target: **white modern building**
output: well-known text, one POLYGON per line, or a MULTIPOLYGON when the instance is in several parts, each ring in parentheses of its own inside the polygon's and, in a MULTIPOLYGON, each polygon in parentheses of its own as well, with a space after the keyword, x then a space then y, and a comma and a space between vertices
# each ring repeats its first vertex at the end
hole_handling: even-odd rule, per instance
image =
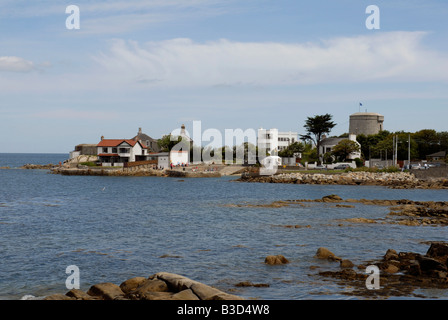
POLYGON ((258 129, 257 140, 258 138, 257 144, 259 148, 265 148, 271 156, 278 155, 278 152, 284 150, 290 145, 298 140, 298 133, 290 131, 288 132, 279 132, 277 128, 269 129, 265 129, 261 128, 258 129))

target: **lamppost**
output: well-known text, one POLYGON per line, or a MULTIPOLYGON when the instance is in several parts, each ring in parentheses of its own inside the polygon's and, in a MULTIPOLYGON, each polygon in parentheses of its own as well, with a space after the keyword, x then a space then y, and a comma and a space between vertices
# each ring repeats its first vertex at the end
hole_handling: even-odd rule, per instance
MULTIPOLYGON (((401 141, 403 142, 407 142, 408 144, 408 163, 407 163, 409 170, 410 168, 411 157, 410 154, 410 132, 408 135, 408 140, 406 141, 401 141)), ((395 152, 396 156, 395 157, 395 161, 398 161, 398 143, 402 143, 398 141, 398 137, 397 135, 395 142, 396 146, 395 148, 395 152)))

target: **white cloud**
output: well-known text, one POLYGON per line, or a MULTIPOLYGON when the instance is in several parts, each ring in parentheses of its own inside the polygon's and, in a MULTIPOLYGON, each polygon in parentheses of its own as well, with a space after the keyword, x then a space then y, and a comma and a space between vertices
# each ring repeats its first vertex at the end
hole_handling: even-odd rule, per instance
POLYGON ((372 35, 331 39, 315 43, 238 42, 224 40, 202 43, 195 42, 190 39, 178 39, 140 44, 134 41, 115 40, 107 52, 95 57, 95 61, 110 75, 126 79, 135 79, 135 82, 161 86, 187 86, 246 85, 263 86, 332 83, 351 83, 389 81, 417 82, 422 81, 448 81, 448 56, 426 49, 421 43, 425 33, 421 32, 385 32, 372 35))
POLYGON ((0 72, 2 71, 15 72, 29 72, 35 69, 35 66, 33 62, 24 59, 19 57, 13 56, 1 56, 0 59, 0 72))

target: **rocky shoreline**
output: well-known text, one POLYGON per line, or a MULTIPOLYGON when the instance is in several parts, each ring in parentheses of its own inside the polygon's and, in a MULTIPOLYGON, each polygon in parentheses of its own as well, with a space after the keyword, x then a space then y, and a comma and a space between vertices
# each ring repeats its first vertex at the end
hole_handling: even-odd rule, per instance
MULTIPOLYGON (((448 289, 448 244, 441 242, 431 242, 426 253, 410 252, 401 252, 389 248, 382 257, 378 259, 365 260, 360 264, 356 265, 351 261, 335 254, 327 248, 323 247, 318 248, 313 258, 317 261, 328 261, 323 264, 310 266, 310 270, 318 270, 308 276, 312 278, 334 281, 338 285, 344 287, 349 290, 342 290, 341 294, 353 297, 374 298, 409 297, 429 298, 415 291, 419 289, 448 289), (372 274, 366 270, 370 266, 378 267, 378 288, 367 288, 368 277, 372 274), (331 271, 318 271, 330 265, 331 271)), ((92 286, 86 291, 73 289, 64 294, 54 294, 44 297, 43 300, 190 300, 245 300, 244 298, 218 289, 177 274, 166 272, 160 272, 148 277, 134 277, 124 281, 119 285, 108 282, 99 283, 92 286)), ((286 265, 290 263, 282 254, 266 256, 264 263, 271 266, 286 265)), ((235 287, 247 287, 270 288, 268 283, 253 283, 248 280, 234 284, 235 287)), ((325 296, 326 292, 315 292, 325 296)))
POLYGON ((395 296, 426 298, 420 294, 413 292, 417 289, 448 289, 448 244, 441 242, 432 242, 429 248, 425 254, 413 252, 398 252, 393 249, 387 250, 382 259, 366 261, 362 264, 356 266, 350 261, 338 257, 326 248, 320 248, 316 254, 317 258, 329 260, 340 264, 340 270, 334 271, 322 271, 317 274, 321 277, 335 279, 338 284, 342 286, 349 286, 351 290, 342 294, 351 296, 387 298, 395 296), (373 265, 379 268, 379 288, 375 289, 366 289, 366 282, 370 274, 366 272, 366 266, 373 265), (359 270, 358 273, 355 268, 359 270))
POLYGON ((160 272, 148 277, 134 277, 127 280, 118 285, 109 282, 96 284, 90 287, 87 292, 77 289, 72 289, 65 294, 55 294, 44 297, 44 300, 245 300, 238 296, 224 292, 215 288, 180 275, 166 272, 160 272))
POLYGON ((352 172, 336 174, 304 173, 285 173, 269 176, 243 174, 237 181, 244 182, 273 183, 306 184, 346 185, 358 185, 381 186, 398 189, 448 189, 448 179, 444 178, 423 180, 415 177, 412 173, 406 172, 383 173, 373 172, 362 172, 352 172))

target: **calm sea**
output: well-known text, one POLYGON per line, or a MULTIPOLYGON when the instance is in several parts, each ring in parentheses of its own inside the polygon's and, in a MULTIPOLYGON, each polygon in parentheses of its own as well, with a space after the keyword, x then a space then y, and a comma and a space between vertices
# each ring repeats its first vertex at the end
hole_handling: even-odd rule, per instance
MULTIPOLYGON (((81 290, 87 290, 93 284, 101 282, 119 283, 134 276, 148 276, 161 271, 177 273, 247 298, 292 300, 303 299, 350 299, 350 289, 318 276, 318 271, 337 270, 338 264, 318 261, 313 257, 319 247, 326 247, 342 258, 350 259, 356 264, 382 257, 387 249, 425 253, 428 248, 426 241, 447 240, 447 227, 413 227, 388 224, 382 225, 341 223, 340 219, 364 217, 374 219, 385 218, 389 210, 385 207, 358 205, 354 208, 336 208, 327 204, 313 204, 303 207, 264 208, 260 207, 231 207, 232 204, 266 204, 276 200, 301 199, 314 199, 331 194, 337 194, 343 198, 437 200, 448 200, 448 190, 392 190, 381 187, 272 184, 244 183, 235 182, 236 177, 189 179, 146 177, 102 177, 53 175, 44 170, 25 170, 16 168, 27 163, 40 164, 57 163, 68 158, 67 154, 0 154, 0 166, 10 166, 10 170, 0 170, 0 299, 19 299, 26 295, 38 297, 54 293, 65 293, 66 266, 77 265, 80 271, 81 290), (291 263, 281 266, 264 265, 264 257, 273 254, 283 254, 291 263), (270 284, 268 288, 234 287, 241 281, 270 284), (278 225, 309 225, 310 228, 287 229, 278 225)), ((418 293, 429 298, 448 298, 448 290, 419 290, 418 293)))

